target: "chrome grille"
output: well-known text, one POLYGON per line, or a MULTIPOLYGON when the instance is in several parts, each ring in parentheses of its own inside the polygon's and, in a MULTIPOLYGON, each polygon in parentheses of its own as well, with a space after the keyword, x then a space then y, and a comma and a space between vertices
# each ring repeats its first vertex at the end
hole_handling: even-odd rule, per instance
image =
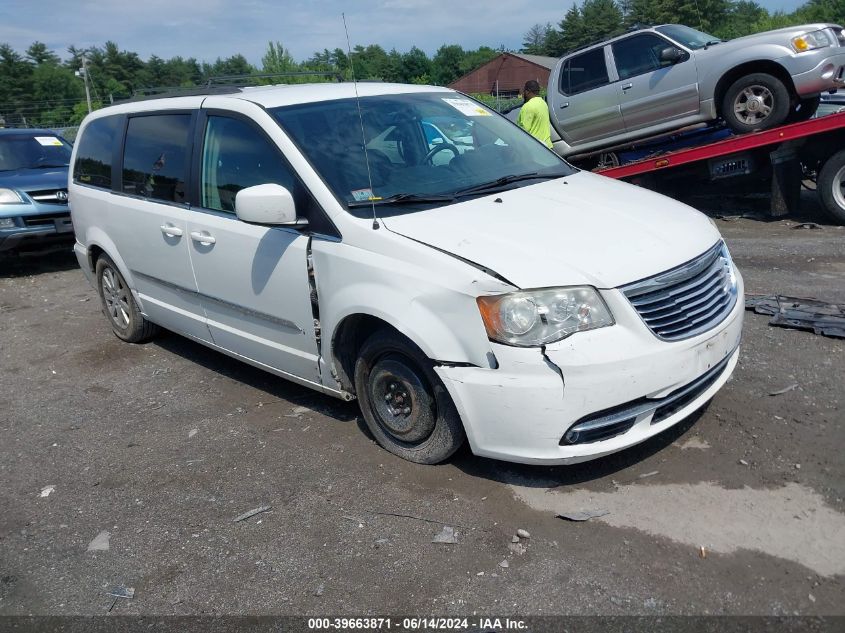
POLYGON ((650 278, 620 288, 651 331, 659 338, 670 342, 689 338, 709 330, 723 321, 733 308, 737 300, 736 280, 729 255, 725 244, 721 241, 702 255, 680 266, 650 278))
POLYGON ((27 192, 27 195, 36 201, 46 204, 54 204, 67 206, 68 202, 68 196, 66 187, 61 189, 52 189, 27 192))

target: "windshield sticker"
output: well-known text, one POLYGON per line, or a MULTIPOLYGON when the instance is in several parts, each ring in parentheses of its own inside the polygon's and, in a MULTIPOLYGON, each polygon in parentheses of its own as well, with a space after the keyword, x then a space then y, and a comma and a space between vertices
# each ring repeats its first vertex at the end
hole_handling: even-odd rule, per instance
POLYGON ((35 139, 40 145, 45 146, 62 146, 62 142, 56 137, 48 136, 36 136, 35 139))
POLYGON ((491 113, 479 105, 468 99, 443 98, 442 100, 463 114, 470 117, 479 116, 491 116, 491 113))
POLYGON ((363 201, 367 201, 375 199, 372 194, 372 190, 368 188, 363 189, 353 190, 350 192, 354 200, 359 202, 363 201))

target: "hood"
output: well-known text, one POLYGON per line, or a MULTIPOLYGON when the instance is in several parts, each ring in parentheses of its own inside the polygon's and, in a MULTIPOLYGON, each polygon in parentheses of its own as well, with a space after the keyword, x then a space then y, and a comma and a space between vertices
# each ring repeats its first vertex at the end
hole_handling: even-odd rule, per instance
POLYGON ((22 191, 33 191, 49 189, 66 189, 68 184, 68 166, 59 168, 35 169, 25 169, 0 173, 0 187, 13 188, 22 191))
POLYGON ((519 188, 448 206, 382 219, 384 226, 394 232, 491 269, 521 289, 573 285, 591 285, 600 288, 614 288, 664 271, 692 259, 716 243, 721 236, 706 216, 683 204, 650 191, 588 172, 581 172, 568 177, 519 188))
POLYGON ((830 24, 806 24, 766 31, 753 34, 729 40, 710 46, 706 49, 698 49, 694 51, 696 57, 719 56, 723 54, 746 48, 750 45, 759 44, 765 44, 777 46, 784 48, 783 54, 793 54, 790 42, 793 37, 806 33, 830 27, 830 24))

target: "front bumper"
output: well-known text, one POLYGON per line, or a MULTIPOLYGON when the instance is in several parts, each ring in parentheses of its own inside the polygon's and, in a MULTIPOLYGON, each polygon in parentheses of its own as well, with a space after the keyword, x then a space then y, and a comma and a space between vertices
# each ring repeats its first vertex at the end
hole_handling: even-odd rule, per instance
POLYGON ((73 240, 73 228, 69 212, 67 210, 61 211, 51 211, 42 215, 30 213, 19 217, 14 217, 15 227, 0 229, 0 252, 30 248, 39 248, 54 242, 73 240))
POLYGON ((792 73, 792 78, 797 94, 803 97, 812 96, 840 88, 845 87, 845 47, 829 47, 811 52, 817 54, 817 59, 812 59, 814 63, 811 68, 802 70, 796 73, 792 73))
POLYGON ((601 292, 618 322, 613 326, 575 335, 542 349, 492 345, 500 367, 494 370, 474 367, 437 367, 437 371, 451 395, 462 418, 474 454, 515 462, 543 464, 570 464, 589 460, 628 448, 666 430, 701 407, 727 382, 737 363, 743 319, 742 280, 738 277, 739 300, 725 320, 712 330, 684 341, 662 342, 648 330, 621 292, 614 290, 601 292), (607 439, 563 446, 560 440, 573 425, 591 415, 651 399, 673 397, 721 363, 725 363, 714 378, 708 380, 690 397, 675 401, 681 404, 655 417, 655 407, 643 407, 630 429, 607 439))

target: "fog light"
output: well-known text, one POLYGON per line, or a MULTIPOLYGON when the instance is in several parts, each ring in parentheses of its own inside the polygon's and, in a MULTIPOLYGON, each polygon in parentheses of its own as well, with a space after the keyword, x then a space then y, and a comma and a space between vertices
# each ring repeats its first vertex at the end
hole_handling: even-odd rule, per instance
POLYGON ((15 222, 13 218, 0 218, 0 229, 6 229, 13 228, 16 226, 15 222))

